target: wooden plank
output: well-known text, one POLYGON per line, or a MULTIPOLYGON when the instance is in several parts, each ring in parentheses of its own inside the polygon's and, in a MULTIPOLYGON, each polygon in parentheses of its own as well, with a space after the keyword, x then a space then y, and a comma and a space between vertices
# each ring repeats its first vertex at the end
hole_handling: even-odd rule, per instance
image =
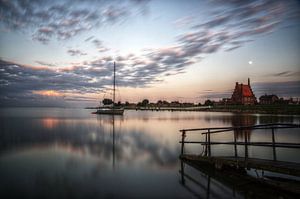
POLYGON ((204 175, 209 175, 213 179, 229 187, 238 192, 246 193, 250 193, 250 195, 254 198, 299 198, 300 192, 300 185, 297 181, 280 178, 275 181, 264 178, 258 178, 245 174, 245 170, 237 169, 232 170, 228 169, 224 170, 225 169, 219 170, 214 168, 214 166, 208 166, 210 165, 195 162, 195 161, 184 160, 180 162, 186 163, 190 166, 200 171, 204 175))
MULTIPOLYGON (((265 124, 249 126, 245 126, 227 127, 222 127, 204 128, 199 128, 187 129, 183 129, 179 130, 180 132, 184 131, 188 132, 189 131, 207 131, 208 129, 213 130, 222 130, 222 129, 230 131, 231 130, 239 130, 256 129, 260 129, 283 128, 300 128, 300 126, 299 124, 281 123, 273 123, 269 124, 265 124)), ((206 134, 208 132, 206 132, 202 134, 206 134)), ((213 133, 213 131, 210 132, 213 133)), ((216 133, 218 133, 217 131, 216 133)))
MULTIPOLYGON (((300 143, 287 143, 281 142, 273 144, 272 142, 248 142, 247 145, 256 146, 273 147, 273 146, 277 147, 290 148, 300 148, 300 143)), ((210 142, 210 145, 243 145, 247 144, 244 142, 210 142)), ((184 141, 184 143, 197 144, 208 145, 208 143, 204 141, 184 141)), ((179 141, 179 143, 182 143, 182 141, 179 141)))
POLYGON ((244 157, 211 157, 192 155, 183 155, 179 158, 184 159, 191 161, 202 162, 211 164, 216 165, 216 164, 221 165, 223 165, 233 167, 241 167, 245 168, 247 167, 255 169, 263 170, 268 171, 280 173, 297 176, 300 177, 300 165, 299 163, 289 162, 280 161, 266 160, 254 158, 248 158, 247 161, 247 165, 244 157))

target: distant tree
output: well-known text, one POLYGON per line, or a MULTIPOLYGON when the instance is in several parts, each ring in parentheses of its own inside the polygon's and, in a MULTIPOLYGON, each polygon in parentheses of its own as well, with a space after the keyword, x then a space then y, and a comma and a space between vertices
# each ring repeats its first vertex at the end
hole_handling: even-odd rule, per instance
POLYGON ((102 102, 104 105, 108 105, 113 104, 113 103, 112 99, 105 98, 105 100, 104 98, 102 102))
POLYGON ((162 105, 162 101, 160 100, 157 101, 157 106, 161 106, 162 105))
POLYGON ((117 105, 119 106, 123 105, 121 103, 121 101, 118 101, 117 105))
POLYGON ((208 99, 208 100, 205 101, 204 105, 207 106, 212 106, 213 105, 213 101, 212 101, 208 99))
POLYGON ((149 104, 149 100, 148 99, 144 99, 142 102, 142 106, 147 106, 149 104))
POLYGON ((138 102, 137 105, 139 107, 141 107, 142 106, 142 102, 138 102))
POLYGON ((125 103, 126 106, 129 106, 129 102, 127 100, 125 103))
POLYGON ((169 106, 170 104, 168 101, 164 100, 162 102, 163 106, 169 106))

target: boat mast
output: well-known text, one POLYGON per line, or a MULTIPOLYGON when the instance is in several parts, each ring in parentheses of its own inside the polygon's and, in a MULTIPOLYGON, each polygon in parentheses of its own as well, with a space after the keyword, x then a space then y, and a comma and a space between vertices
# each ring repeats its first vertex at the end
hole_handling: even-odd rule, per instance
POLYGON ((113 109, 115 106, 115 61, 114 63, 114 69, 113 82, 113 109))

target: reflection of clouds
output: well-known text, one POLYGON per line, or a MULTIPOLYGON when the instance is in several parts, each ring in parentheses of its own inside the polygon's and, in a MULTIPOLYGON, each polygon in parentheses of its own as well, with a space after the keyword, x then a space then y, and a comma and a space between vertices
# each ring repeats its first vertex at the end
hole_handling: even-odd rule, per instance
POLYGON ((127 144, 130 144, 131 150, 131 155, 136 157, 140 159, 144 156, 148 156, 149 157, 146 161, 146 162, 160 166, 168 165, 171 166, 175 166, 177 162, 178 156, 178 151, 176 150, 172 150, 170 146, 164 143, 162 143, 158 140, 154 138, 154 137, 144 133, 138 132, 133 132, 128 135, 129 134, 125 134, 127 135, 125 139, 127 144))
MULTIPOLYGON (((4 152, 13 148, 40 147, 53 145, 58 148, 62 149, 66 152, 74 154, 79 154, 83 156, 90 155, 104 161, 110 162, 112 159, 112 150, 113 146, 112 133, 112 125, 110 117, 104 117, 101 119, 98 118, 98 122, 94 123, 84 123, 74 120, 70 121, 61 119, 48 118, 44 118, 40 120, 25 120, 21 123, 14 121, 5 121, 5 133, 0 134, 1 139, 0 141, 1 145, 0 151, 4 152)), ((118 118, 116 118, 115 132, 116 136, 115 153, 118 162, 124 162, 130 164, 135 162, 147 165, 149 163, 153 166, 162 166, 166 165, 171 166, 175 166, 177 161, 178 154, 176 148, 174 149, 153 136, 142 131, 134 131, 131 129, 121 130, 121 123, 118 124, 118 118)))
MULTIPOLYGON (((157 113, 149 117, 149 121, 145 122, 142 117, 139 118, 137 112, 133 111, 122 117, 115 117, 115 152, 116 162, 123 163, 129 165, 144 165, 147 167, 171 167, 176 166, 179 150, 179 145, 177 145, 179 135, 177 131, 181 122, 185 125, 199 127, 199 125, 226 126, 240 126, 267 123, 276 121, 281 122, 297 122, 300 118, 281 116, 271 116, 243 115, 227 113, 184 113, 176 115, 157 113)), ((41 118, 2 118, 0 122, 1 126, 0 141, 0 154, 15 149, 27 148, 32 146, 40 148, 54 146, 72 154, 79 154, 83 157, 87 156, 91 156, 101 161, 112 162, 113 137, 112 116, 96 116, 91 118, 71 119, 51 117, 41 118)), ((139 112, 141 116, 144 114, 139 112)))

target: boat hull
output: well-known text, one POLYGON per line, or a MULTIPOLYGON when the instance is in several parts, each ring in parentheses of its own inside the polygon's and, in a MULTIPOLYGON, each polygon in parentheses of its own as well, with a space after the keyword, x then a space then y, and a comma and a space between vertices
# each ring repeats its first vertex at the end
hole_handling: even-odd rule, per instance
POLYGON ((100 114, 115 115, 123 115, 124 111, 124 109, 99 109, 95 112, 93 113, 96 114, 100 114))

